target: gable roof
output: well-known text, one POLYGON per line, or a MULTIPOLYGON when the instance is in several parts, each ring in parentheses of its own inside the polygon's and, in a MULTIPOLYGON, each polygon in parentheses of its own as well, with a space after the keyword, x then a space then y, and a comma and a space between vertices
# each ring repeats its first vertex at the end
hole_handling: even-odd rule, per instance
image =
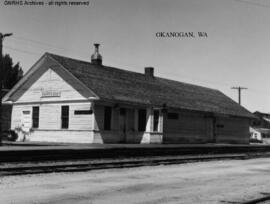
POLYGON ((54 59, 96 94, 102 100, 111 100, 121 102, 145 104, 146 105, 161 106, 165 103, 167 107, 214 113, 243 117, 254 118, 254 115, 218 90, 203 87, 157 77, 151 78, 147 77, 143 74, 106 66, 102 65, 95 65, 88 62, 73 59, 49 53, 45 53, 54 59))
POLYGON ((259 117, 265 117, 270 119, 270 113, 265 113, 257 111, 253 113, 255 115, 259 117))
MULTIPOLYGON (((97 95, 91 90, 82 82, 71 73, 57 61, 50 56, 49 54, 45 53, 26 73, 21 80, 20 79, 11 90, 3 97, 2 102, 5 104, 10 104, 14 102, 17 102, 20 97, 42 76, 46 71, 50 69, 56 72, 65 82, 69 84, 87 100, 90 98, 93 98, 98 99, 97 95)), ((31 103, 36 102, 40 102, 40 100, 36 101, 31 101, 31 103)))
POLYGON ((265 128, 261 128, 253 127, 252 128, 261 133, 268 135, 270 135, 270 129, 265 128))

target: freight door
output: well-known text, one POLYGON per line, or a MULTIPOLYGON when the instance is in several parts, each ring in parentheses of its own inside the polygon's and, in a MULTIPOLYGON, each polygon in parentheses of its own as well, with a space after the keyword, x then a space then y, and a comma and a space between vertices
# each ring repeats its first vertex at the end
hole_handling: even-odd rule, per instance
POLYGON ((125 108, 121 108, 120 111, 119 126, 120 124, 120 143, 126 143, 126 139, 127 123, 127 115, 126 111, 127 112, 125 108))

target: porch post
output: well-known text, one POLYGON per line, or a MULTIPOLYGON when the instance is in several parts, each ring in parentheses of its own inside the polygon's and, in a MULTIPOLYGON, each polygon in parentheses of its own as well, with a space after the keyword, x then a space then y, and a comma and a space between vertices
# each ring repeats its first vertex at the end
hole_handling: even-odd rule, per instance
POLYGON ((146 130, 144 130, 148 133, 152 132, 153 130, 153 108, 147 108, 146 117, 147 118, 146 122, 147 120, 146 125, 146 130))
POLYGON ((151 138, 152 126, 152 113, 153 115, 152 107, 148 107, 146 110, 146 126, 144 134, 143 132, 143 136, 141 142, 141 143, 148 144, 151 142, 151 138))
POLYGON ((165 122, 164 118, 166 113, 165 112, 161 110, 160 113, 159 124, 160 126, 159 131, 161 134, 161 143, 163 143, 164 128, 164 120, 165 122))
POLYGON ((148 108, 147 109, 147 118, 146 129, 143 138, 142 143, 146 143, 150 144, 151 143, 155 143, 159 144, 163 142, 163 114, 161 110, 162 109, 157 109, 159 112, 158 122, 158 126, 157 130, 154 130, 154 110, 156 110, 152 107, 148 108))
POLYGON ((95 131, 97 126, 96 122, 95 111, 95 106, 94 101, 90 101, 90 108, 92 111, 92 119, 91 124, 92 122, 92 129, 91 127, 92 131, 92 143, 95 143, 95 138, 96 134, 95 131))

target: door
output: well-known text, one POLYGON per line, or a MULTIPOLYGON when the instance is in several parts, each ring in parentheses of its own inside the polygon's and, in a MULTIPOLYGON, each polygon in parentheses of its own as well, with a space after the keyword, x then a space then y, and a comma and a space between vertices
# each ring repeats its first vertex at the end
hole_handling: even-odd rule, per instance
POLYGON ((32 120, 30 112, 31 114, 31 112, 27 110, 28 111, 22 111, 22 126, 27 129, 30 129, 32 125, 32 120))
POLYGON ((209 139, 208 143, 209 142, 214 143, 216 142, 216 128, 215 130, 216 123, 216 119, 213 117, 208 117, 210 118, 206 118, 207 130, 207 135, 209 139))
POLYGON ((126 143, 126 139, 127 123, 127 112, 125 108, 120 108, 119 127, 120 125, 120 143, 126 143))

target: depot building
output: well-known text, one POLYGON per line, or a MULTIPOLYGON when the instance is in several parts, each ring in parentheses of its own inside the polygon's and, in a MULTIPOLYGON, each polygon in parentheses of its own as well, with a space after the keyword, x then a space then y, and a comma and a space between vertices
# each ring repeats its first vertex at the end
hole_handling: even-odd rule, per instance
POLYGON ((92 143, 206 143, 210 142, 223 143, 249 143, 249 123, 254 116, 247 110, 219 91, 212 89, 171 80, 155 76, 153 67, 146 67, 144 73, 138 73, 103 65, 102 57, 99 53, 99 45, 95 43, 95 51, 89 62, 69 58, 49 53, 44 54, 4 98, 2 102, 12 105, 11 129, 24 136, 17 139, 19 140, 57 142, 92 143))

